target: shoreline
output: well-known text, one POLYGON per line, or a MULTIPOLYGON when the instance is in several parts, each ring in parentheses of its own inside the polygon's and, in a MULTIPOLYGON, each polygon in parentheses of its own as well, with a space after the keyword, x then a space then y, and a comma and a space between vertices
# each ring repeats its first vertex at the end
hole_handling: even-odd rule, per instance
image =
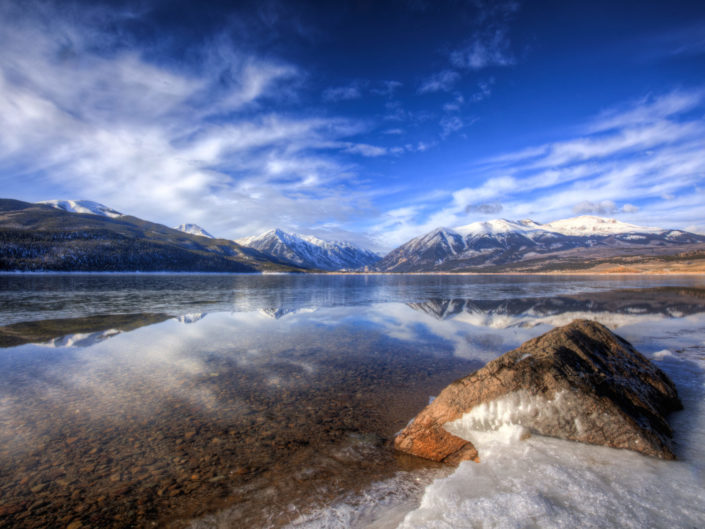
POLYGON ((65 275, 96 275, 100 276, 119 275, 127 275, 162 276, 168 275, 219 276, 346 276, 483 276, 612 276, 647 276, 700 275, 705 276, 705 271, 652 271, 648 270, 628 272, 596 271, 573 272, 569 271, 541 272, 362 272, 330 271, 286 272, 209 272, 187 271, 38 271, 13 270, 15 271, 0 271, 0 276, 65 275))

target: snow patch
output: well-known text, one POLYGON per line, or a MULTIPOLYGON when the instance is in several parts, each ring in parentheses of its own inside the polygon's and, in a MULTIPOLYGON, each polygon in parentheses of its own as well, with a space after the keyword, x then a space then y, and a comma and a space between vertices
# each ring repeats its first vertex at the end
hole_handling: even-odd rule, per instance
POLYGON ((672 351, 671 351, 667 349, 663 349, 652 354, 652 358, 657 361, 662 360, 668 357, 675 357, 675 356, 672 351))
POLYGON ((204 229, 196 224, 186 223, 188 224, 182 224, 173 228, 185 233, 191 234, 213 239, 216 238, 204 229))
POLYGON ((635 233, 642 234, 646 233, 659 234, 667 231, 659 228, 646 227, 625 223, 612 218, 605 218, 587 215, 555 221, 542 225, 543 229, 571 236, 581 236, 594 235, 603 236, 626 233, 635 233))
POLYGON ((497 219, 483 222, 477 222, 455 228, 454 231, 465 237, 469 236, 474 237, 484 235, 490 235, 514 233, 519 233, 526 234, 541 231, 540 225, 531 221, 511 221, 504 219, 497 219))
POLYGON ((125 215, 102 204, 93 201, 85 200, 49 200, 39 202, 37 203, 46 205, 69 212, 85 214, 90 214, 112 218, 117 218, 125 215))

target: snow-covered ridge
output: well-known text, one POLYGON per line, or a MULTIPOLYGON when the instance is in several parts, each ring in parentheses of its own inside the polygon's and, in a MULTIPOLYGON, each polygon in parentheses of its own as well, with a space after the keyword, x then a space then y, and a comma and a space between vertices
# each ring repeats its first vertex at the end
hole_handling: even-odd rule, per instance
POLYGON ((349 248, 365 251, 358 246, 348 241, 344 241, 334 240, 335 241, 324 240, 311 235, 300 234, 295 232, 286 232, 280 229, 273 229, 259 235, 236 239, 235 242, 244 246, 251 246, 259 242, 276 238, 285 243, 290 244, 298 244, 303 241, 319 247, 328 249, 341 248, 349 248))
POLYGON ((213 238, 215 237, 197 224, 185 223, 187 224, 182 224, 174 228, 174 229, 190 234, 204 237, 209 238, 213 238))
POLYGON ((454 228, 453 231, 463 236, 469 236, 490 235, 506 233, 530 233, 539 230, 546 229, 541 225, 531 220, 511 221, 500 218, 495 220, 485 221, 472 223, 467 225, 454 228))
POLYGON ((486 238, 501 240, 517 235, 533 240, 542 239, 546 240, 556 236, 579 237, 606 237, 612 235, 634 234, 633 238, 640 234, 665 234, 670 230, 634 225, 611 219, 592 216, 581 216, 573 218, 565 219, 542 224, 529 219, 514 221, 503 219, 475 222, 467 225, 451 228, 437 228, 426 234, 418 237, 409 243, 417 250, 440 242, 447 247, 452 254, 468 249, 470 242, 477 239, 486 238))
POLYGON ((572 236, 603 235, 607 235, 629 233, 648 233, 659 234, 668 231, 664 229, 651 227, 646 227, 622 222, 612 218, 607 218, 586 215, 555 221, 539 226, 542 229, 572 236))
POLYGON ((354 269, 373 264, 380 259, 378 255, 368 250, 363 249, 348 241, 327 241, 314 236, 286 232, 279 229, 273 229, 259 235, 238 239, 234 241, 243 246, 252 248, 278 259, 284 260, 301 267, 328 270, 354 269))
POLYGON ((49 200, 39 202, 37 203, 51 206, 55 208, 74 213, 90 214, 114 218, 124 216, 123 214, 102 204, 88 200, 49 200))
POLYGON ((498 219, 473 223, 451 229, 463 237, 471 236, 492 235, 510 233, 518 233, 529 236, 533 234, 550 232, 570 236, 604 236, 627 233, 650 234, 659 234, 668 231, 660 228, 646 227, 622 222, 612 218, 605 218, 594 216, 585 215, 541 224, 528 219, 517 221, 512 221, 504 219, 498 219))

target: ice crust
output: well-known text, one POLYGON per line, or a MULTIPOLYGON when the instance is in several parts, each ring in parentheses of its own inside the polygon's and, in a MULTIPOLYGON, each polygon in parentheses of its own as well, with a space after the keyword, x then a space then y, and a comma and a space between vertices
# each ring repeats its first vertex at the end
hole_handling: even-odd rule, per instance
MULTIPOLYGON (((470 441, 478 447, 483 444, 483 440, 508 441, 517 440, 529 436, 531 425, 555 423, 573 423, 573 427, 577 432, 581 431, 581 425, 570 417, 570 410, 577 403, 568 392, 562 391, 555 394, 551 400, 538 395, 531 395, 525 389, 505 395, 499 399, 480 404, 460 418, 445 425, 445 429, 455 435, 470 441)), ((564 425, 563 430, 567 429, 564 425)))

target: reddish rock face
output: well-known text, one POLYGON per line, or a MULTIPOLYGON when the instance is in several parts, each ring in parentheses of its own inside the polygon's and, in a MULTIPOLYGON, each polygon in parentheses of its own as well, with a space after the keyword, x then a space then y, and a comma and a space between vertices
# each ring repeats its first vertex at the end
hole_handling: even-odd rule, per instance
MULTIPOLYGON (((671 444, 672 431, 665 418, 669 412, 682 408, 674 385, 667 376, 624 340, 599 323, 586 320, 577 320, 567 325, 550 331, 497 358, 481 369, 451 384, 396 437, 393 445, 398 450, 432 460, 454 464, 467 459, 478 460, 478 452, 472 444, 446 431, 443 426, 484 405, 484 411, 504 407, 504 417, 536 434, 637 451, 647 455, 674 460, 671 444), (512 409, 512 402, 530 403, 512 409)), ((497 426, 490 414, 484 413, 477 424, 478 429, 492 429, 497 426)))

